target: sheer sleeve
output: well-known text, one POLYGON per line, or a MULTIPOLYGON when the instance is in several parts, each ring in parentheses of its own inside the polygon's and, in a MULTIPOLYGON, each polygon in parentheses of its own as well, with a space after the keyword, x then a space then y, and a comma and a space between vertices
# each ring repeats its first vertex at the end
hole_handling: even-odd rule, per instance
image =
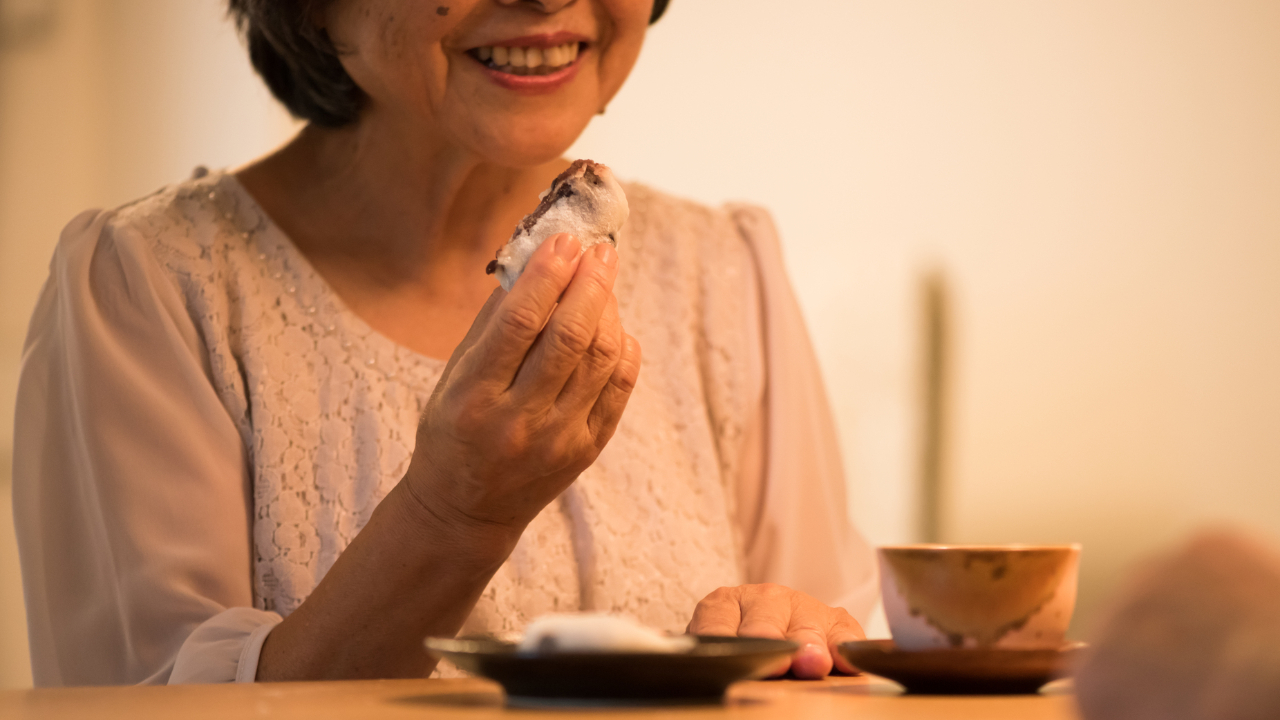
POLYGON ((113 213, 88 212, 73 220, 63 233, 29 329, 17 398, 14 464, 14 502, 35 681, 39 686, 63 685, 253 680, 260 646, 279 615, 251 608, 249 472, 242 436, 210 383, 205 345, 174 280, 160 267, 139 233, 113 223, 113 213))
POLYGON ((745 427, 737 504, 744 540, 748 582, 774 582, 806 592, 829 605, 843 607, 865 624, 879 595, 871 548, 849 522, 839 444, 819 367, 798 304, 787 278, 777 234, 768 212, 756 207, 736 206, 730 209, 739 229, 751 249, 757 265, 765 381, 763 404, 745 427))

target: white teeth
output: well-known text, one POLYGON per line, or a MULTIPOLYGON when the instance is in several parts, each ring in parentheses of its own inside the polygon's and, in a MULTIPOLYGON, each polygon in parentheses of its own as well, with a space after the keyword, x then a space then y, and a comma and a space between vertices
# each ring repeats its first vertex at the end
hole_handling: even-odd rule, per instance
POLYGON ((490 46, 477 48, 474 52, 476 57, 481 61, 497 68, 508 67, 523 70, 518 74, 532 74, 533 70, 558 68, 571 64, 577 59, 580 49, 578 43, 567 43, 549 48, 490 46))

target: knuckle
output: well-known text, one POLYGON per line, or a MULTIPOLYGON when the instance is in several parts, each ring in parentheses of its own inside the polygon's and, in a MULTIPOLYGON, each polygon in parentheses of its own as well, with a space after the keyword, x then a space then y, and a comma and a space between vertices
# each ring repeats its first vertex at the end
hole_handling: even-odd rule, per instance
POLYGON ((570 356, 582 356, 591 346, 595 336, 594 329, 589 327, 580 317, 564 318, 553 326, 551 331, 548 335, 548 341, 556 352, 570 356))
POLYGON ((481 406, 473 398, 469 389, 461 384, 454 384, 450 387, 445 388, 438 398, 439 402, 431 402, 432 412, 442 419, 460 434, 465 435, 480 431, 485 425, 487 417, 481 406))
POLYGON ((494 448, 497 455, 504 457, 518 457, 526 454, 530 446, 530 431, 523 422, 510 422, 494 437, 494 448))
POLYGON ((635 387, 641 370, 642 362, 642 355, 639 343, 632 337, 624 333, 622 340, 622 355, 615 369, 614 377, 615 385, 629 392, 635 387))
POLYGON ((820 635, 825 635, 827 625, 826 618, 820 614, 798 611, 791 614, 789 619, 789 623, 792 630, 798 632, 805 632, 820 635))
POLYGON ((718 604, 732 602, 737 588, 726 586, 722 586, 713 591, 702 601, 703 603, 718 604))
POLYGON ((590 283, 594 292, 603 294, 612 295, 613 273, 611 269, 602 264, 595 264, 587 279, 590 283))
POLYGON ((541 329, 543 322, 542 318, 532 309, 524 306, 515 305, 499 315, 498 321, 501 329, 505 333, 521 339, 529 339, 535 336, 541 329))
POLYGON ((623 373, 616 373, 611 379, 611 384, 620 392, 629 395, 633 392, 636 386, 638 378, 635 374, 623 373))
POLYGON ((458 433, 464 436, 470 436, 481 432, 486 424, 485 414, 481 412, 471 403, 457 403, 451 413, 451 423, 458 433))
POLYGON ((596 336, 587 353, 588 361, 597 368, 608 369, 616 367, 622 357, 622 342, 619 338, 609 333, 605 333, 596 336))
POLYGON ((763 583, 755 586, 756 591, 760 594, 770 598, 775 598, 790 594, 789 588, 776 583, 763 583))
POLYGON ((638 382, 639 372, 639 368, 637 364, 628 362, 624 359, 619 361, 610 379, 610 383, 619 391, 628 395, 633 392, 638 382))
POLYGON ((625 399, 621 400, 603 392, 587 418, 587 432, 593 440, 594 449, 597 454, 602 451, 614 434, 626 405, 625 399))

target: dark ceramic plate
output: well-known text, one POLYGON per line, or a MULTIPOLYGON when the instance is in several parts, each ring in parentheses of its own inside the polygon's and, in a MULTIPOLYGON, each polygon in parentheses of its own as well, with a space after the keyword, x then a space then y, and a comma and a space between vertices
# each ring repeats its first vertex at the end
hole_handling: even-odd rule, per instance
POLYGON ((511 698, 607 701, 717 701, 732 682, 758 677, 799 648, 796 644, 781 640, 710 637, 702 636, 688 652, 669 654, 643 653, 520 653, 514 644, 488 640, 427 638, 424 644, 433 655, 447 659, 462 670, 497 681, 511 698))
POLYGON ((1069 675, 1083 645, 1078 643, 1051 650, 951 649, 908 651, 898 649, 891 640, 866 640, 839 645, 840 653, 860 670, 893 680, 903 685, 909 693, 932 694, 1014 694, 1033 693, 1048 682, 1069 675))

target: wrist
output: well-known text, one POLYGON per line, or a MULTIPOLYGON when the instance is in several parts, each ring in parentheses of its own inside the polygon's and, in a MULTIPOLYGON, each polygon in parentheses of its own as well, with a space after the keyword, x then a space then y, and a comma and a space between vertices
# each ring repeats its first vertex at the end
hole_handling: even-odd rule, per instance
POLYGON ((490 572, 507 559, 524 531, 524 525, 515 525, 492 522, 469 515, 405 478, 385 498, 379 509, 386 508, 390 517, 410 537, 410 541, 421 547, 447 548, 480 572, 490 572))

